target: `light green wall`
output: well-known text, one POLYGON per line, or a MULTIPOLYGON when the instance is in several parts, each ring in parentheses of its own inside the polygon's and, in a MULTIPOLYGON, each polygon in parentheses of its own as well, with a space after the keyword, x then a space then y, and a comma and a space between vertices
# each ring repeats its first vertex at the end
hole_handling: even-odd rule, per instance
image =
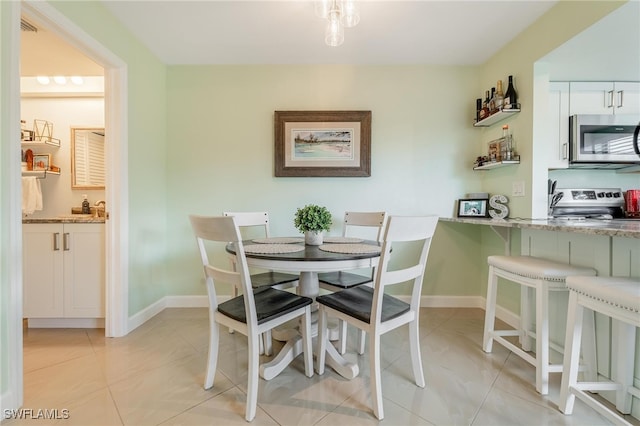
POLYGON ((166 129, 167 111, 166 88, 166 67, 106 10, 100 1, 84 1, 80 2, 52 2, 54 6, 99 42, 127 63, 128 95, 128 154, 129 194, 128 200, 129 208, 129 313, 133 315, 166 295, 164 260, 166 243, 167 169, 167 142, 166 129))
MULTIPOLYGON (((385 210, 392 214, 426 214, 451 215, 457 198, 478 187, 469 166, 473 158, 471 111, 461 108, 444 108, 443 104, 454 98, 465 104, 469 94, 476 90, 477 69, 473 67, 411 66, 372 66, 328 65, 298 66, 172 66, 168 73, 168 136, 169 140, 168 187, 170 203, 168 209, 169 267, 168 294, 202 294, 201 270, 187 214, 220 214, 225 210, 269 210, 273 235, 296 235, 292 220, 296 208, 308 203, 327 205, 334 218, 332 234, 340 234, 344 210, 385 210), (352 110, 372 110, 371 178, 275 178, 274 171, 274 110, 352 110)), ((456 259, 461 257, 465 248, 454 244, 444 230, 439 232, 433 247, 426 289, 440 294, 461 295, 477 293, 477 283, 465 269, 457 273, 456 259)))

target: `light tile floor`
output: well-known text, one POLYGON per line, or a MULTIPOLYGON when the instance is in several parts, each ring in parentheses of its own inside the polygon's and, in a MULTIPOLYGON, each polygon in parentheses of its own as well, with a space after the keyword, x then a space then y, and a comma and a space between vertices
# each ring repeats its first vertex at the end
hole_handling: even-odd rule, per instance
MULTIPOLYGON (((102 330, 68 329, 24 329, 25 408, 68 410, 69 418, 55 421, 36 419, 5 421, 2 425, 45 424, 78 425, 244 425, 247 353, 246 338, 239 334, 221 333, 221 353, 214 388, 203 390, 208 332, 207 309, 167 309, 124 338, 105 338, 102 330)), ((578 400, 572 417, 558 412, 560 374, 553 374, 549 396, 540 396, 534 389, 534 368, 496 343, 492 354, 486 354, 480 349, 485 311, 478 309, 423 309, 421 313, 421 348, 427 386, 423 389, 416 387, 413 381, 405 327, 383 336, 382 375, 385 414, 384 425, 606 425, 607 421, 578 400)), ((329 369, 323 376, 304 377, 301 356, 272 381, 260 380, 256 425, 355 425, 378 424, 370 407, 368 357, 355 355, 355 344, 350 344, 347 359, 358 362, 362 374, 350 382, 329 369)), ((355 331, 350 329, 350 337, 355 341, 355 331)), ((635 418, 627 417, 634 424, 640 424, 635 418)))

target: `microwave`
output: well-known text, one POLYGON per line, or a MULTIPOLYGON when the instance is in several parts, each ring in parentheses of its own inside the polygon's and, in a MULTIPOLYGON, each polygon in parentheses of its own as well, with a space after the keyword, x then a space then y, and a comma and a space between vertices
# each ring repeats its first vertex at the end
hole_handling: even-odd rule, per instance
POLYGON ((634 133, 639 124, 639 117, 631 115, 572 115, 570 119, 569 151, 570 167, 577 168, 613 168, 630 164, 640 164, 640 156, 634 147, 634 133))

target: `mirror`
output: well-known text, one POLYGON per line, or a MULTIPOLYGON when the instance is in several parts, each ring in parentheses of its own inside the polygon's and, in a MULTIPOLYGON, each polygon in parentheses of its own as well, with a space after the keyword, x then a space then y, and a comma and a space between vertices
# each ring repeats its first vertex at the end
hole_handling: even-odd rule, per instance
POLYGON ((89 128, 71 127, 71 163, 72 185, 72 189, 105 189, 105 169, 104 128, 89 128))

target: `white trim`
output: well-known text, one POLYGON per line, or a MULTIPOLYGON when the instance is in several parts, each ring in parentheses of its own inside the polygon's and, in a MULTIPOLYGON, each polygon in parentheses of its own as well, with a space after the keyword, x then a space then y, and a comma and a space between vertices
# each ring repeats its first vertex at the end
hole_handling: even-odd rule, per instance
POLYGON ((5 418, 5 409, 17 409, 17 405, 15 403, 14 396, 10 390, 1 394, 0 395, 0 407, 2 407, 0 418, 0 424, 4 422, 10 420, 5 418))
POLYGON ((128 327, 129 331, 132 331, 163 311, 166 307, 166 299, 164 296, 163 298, 148 306, 142 310, 132 316, 128 320, 128 327))
MULTIPOLYGON (((205 295, 194 296, 165 296, 165 304, 167 308, 204 308, 208 307, 208 297, 205 295)), ((218 297, 219 302, 223 302, 222 297, 218 297)))
POLYGON ((103 318, 28 318, 28 328, 104 328, 104 324, 105 322, 103 318))

